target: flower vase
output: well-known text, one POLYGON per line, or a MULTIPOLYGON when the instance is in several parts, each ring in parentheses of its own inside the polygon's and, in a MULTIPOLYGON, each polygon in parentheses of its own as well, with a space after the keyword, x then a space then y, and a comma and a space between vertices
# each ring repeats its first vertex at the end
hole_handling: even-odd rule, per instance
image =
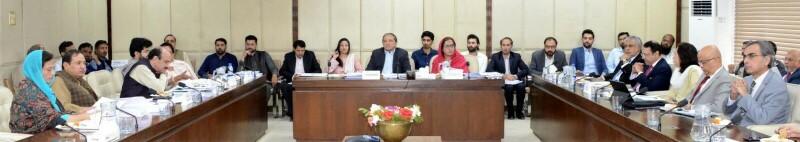
POLYGON ((410 133, 411 129, 411 122, 408 121, 396 122, 381 121, 377 123, 377 127, 374 130, 375 132, 383 141, 388 142, 400 142, 406 138, 410 133))

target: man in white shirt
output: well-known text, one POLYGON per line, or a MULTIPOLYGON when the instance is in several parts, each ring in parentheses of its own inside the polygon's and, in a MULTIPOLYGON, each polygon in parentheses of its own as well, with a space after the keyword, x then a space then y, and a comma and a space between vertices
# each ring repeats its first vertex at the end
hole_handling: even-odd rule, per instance
POLYGON ((620 58, 618 58, 624 54, 625 54, 624 48, 625 48, 624 42, 626 38, 630 36, 628 32, 620 32, 618 35, 618 39, 619 47, 617 47, 611 50, 611 52, 610 52, 607 60, 606 61, 608 71, 613 71, 617 65, 620 60, 620 58))
POLYGON ((470 69, 469 73, 484 73, 486 70, 488 59, 488 58, 485 54, 478 52, 479 50, 480 42, 479 37, 473 34, 469 34, 467 38, 467 47, 468 51, 462 51, 461 54, 466 56, 464 56, 468 62, 469 69, 470 69))
MULTIPOLYGON (((62 57, 63 57, 66 52, 69 51, 74 50, 78 50, 74 47, 74 43, 70 41, 63 41, 59 46, 59 52, 62 57)), ((54 73, 55 72, 63 70, 62 63, 62 59, 58 59, 56 63, 55 61, 54 73)))
POLYGON ((663 53, 667 53, 667 55, 663 57, 667 62, 668 64, 673 65, 673 57, 676 53, 677 49, 673 48, 674 42, 675 44, 675 39, 673 35, 669 34, 665 34, 662 38, 661 44, 664 49, 663 53))
POLYGON ((772 45, 765 41, 756 41, 745 46, 744 55, 744 62, 746 70, 751 75, 741 79, 734 79, 731 86, 732 90, 728 100, 725 101, 724 114, 730 118, 739 117, 743 117, 740 126, 758 125, 779 124, 786 123, 789 116, 790 100, 786 85, 779 73, 775 72, 769 71, 769 66, 775 53, 772 45))

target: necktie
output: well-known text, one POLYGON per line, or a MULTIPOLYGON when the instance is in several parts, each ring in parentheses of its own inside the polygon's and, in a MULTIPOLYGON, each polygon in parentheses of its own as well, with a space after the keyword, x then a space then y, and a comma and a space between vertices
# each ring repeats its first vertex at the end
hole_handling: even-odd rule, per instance
POLYGON ((750 95, 754 95, 755 91, 755 88, 754 87, 756 86, 756 82, 754 80, 750 87, 751 88, 750 93, 750 95))
POLYGON ((694 103, 693 102, 697 96, 699 92, 702 87, 707 81, 710 77, 708 76, 706 76, 696 88, 691 100, 690 103, 694 103))
POLYGON ((792 74, 790 71, 784 78, 785 81, 789 81, 788 80, 792 74))
MULTIPOLYGON (((649 66, 647 66, 648 68, 645 72, 645 78, 647 77, 652 70, 653 68, 649 66)), ((638 91, 639 88, 641 84, 639 84, 638 81, 634 88, 638 91)))

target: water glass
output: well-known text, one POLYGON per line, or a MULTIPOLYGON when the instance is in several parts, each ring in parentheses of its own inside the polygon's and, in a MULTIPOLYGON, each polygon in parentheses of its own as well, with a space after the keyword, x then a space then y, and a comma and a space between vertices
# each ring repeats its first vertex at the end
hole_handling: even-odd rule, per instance
POLYGON ((714 142, 725 142, 728 136, 727 128, 724 128, 725 125, 712 125, 715 127, 713 127, 714 129, 712 130, 721 130, 718 133, 711 136, 711 141, 714 142))
POLYGON ((198 92, 192 91, 193 92, 189 95, 191 99, 192 103, 197 104, 201 103, 203 101, 202 98, 202 92, 198 92))
POLYGON ((116 100, 112 100, 110 101, 105 103, 101 103, 101 109, 102 117, 112 117, 116 116, 116 108, 117 102, 116 100))
POLYGON ((621 110, 622 108, 621 99, 622 101, 623 96, 611 96, 610 100, 611 106, 612 104, 612 109, 617 110, 621 110))
POLYGON ((59 135, 58 142, 76 142, 76 140, 75 136, 78 135, 80 135, 68 127, 66 126, 58 126, 57 128, 57 132, 59 135))
POLYGON ((698 141, 708 141, 709 137, 713 132, 713 128, 710 124, 710 109, 708 106, 704 105, 700 104, 702 105, 697 105, 693 106, 693 110, 695 114, 692 128, 691 133, 693 140, 698 141))
POLYGON ((172 103, 166 100, 159 100, 157 101, 157 105, 159 112, 159 114, 158 114, 162 119, 171 116, 172 112, 172 107, 173 107, 172 103))
POLYGON ((659 109, 647 109, 647 124, 650 125, 656 125, 660 124, 660 118, 661 110, 659 109))
POLYGON ((136 130, 135 131, 136 125, 136 120, 133 116, 127 115, 122 115, 118 116, 117 122, 119 129, 120 135, 123 136, 127 136, 134 133, 136 130))

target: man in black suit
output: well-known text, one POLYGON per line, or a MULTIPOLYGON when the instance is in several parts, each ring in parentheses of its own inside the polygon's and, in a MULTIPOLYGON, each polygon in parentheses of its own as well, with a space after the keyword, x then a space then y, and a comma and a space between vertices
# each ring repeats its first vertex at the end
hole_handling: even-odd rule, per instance
POLYGON ((563 66, 567 65, 566 56, 564 52, 560 50, 557 50, 557 45, 558 43, 556 39, 552 37, 547 37, 544 42, 544 49, 532 53, 532 56, 530 66, 530 72, 536 75, 540 75, 544 72, 544 68, 550 66, 555 67, 558 71, 562 71, 563 66))
POLYGON ((293 113, 292 92, 294 89, 292 85, 287 83, 291 82, 296 76, 302 73, 321 73, 322 71, 319 64, 313 51, 309 51, 305 50, 305 42, 301 40, 296 40, 293 44, 294 51, 285 54, 282 66, 280 70, 280 75, 284 77, 287 81, 282 87, 282 91, 284 94, 288 106, 288 110, 287 114, 293 121, 293 113))
POLYGON ((635 63, 644 63, 641 54, 642 42, 640 38, 636 36, 630 36, 624 40, 623 46, 624 54, 620 56, 620 60, 615 68, 612 73, 608 74, 604 76, 605 80, 610 81, 617 81, 632 85, 635 85, 636 81, 631 81, 630 76, 632 68, 635 63))
POLYGON ((380 70, 382 74, 393 73, 404 73, 411 69, 410 65, 408 52, 402 48, 396 47, 397 37, 392 33, 385 33, 382 42, 384 47, 373 50, 368 64, 365 70, 380 70), (385 65, 389 63, 391 65, 385 65))
MULTIPOLYGON (((506 37, 500 40, 501 46, 501 51, 493 54, 485 72, 497 72, 503 74, 503 79, 508 81, 523 80, 528 74, 528 68, 522 59, 520 54, 512 52, 511 49, 513 45, 513 39, 506 37)), ((522 112, 525 94, 525 87, 523 83, 519 83, 515 84, 506 84, 503 86, 506 103, 506 108, 508 111, 508 119, 512 119, 515 117, 518 119, 524 119, 524 116, 522 112), (516 107, 514 104, 512 95, 516 92, 516 107)))
POLYGON ((662 49, 661 45, 654 41, 649 41, 644 44, 642 52, 642 57, 645 62, 644 64, 640 63, 635 63, 632 68, 631 77, 630 75, 631 80, 635 81, 634 89, 638 92, 642 88, 647 87, 649 91, 657 91, 668 90, 670 85, 668 80, 670 80, 672 74, 672 70, 669 64, 662 57, 663 53, 661 53, 662 49))

